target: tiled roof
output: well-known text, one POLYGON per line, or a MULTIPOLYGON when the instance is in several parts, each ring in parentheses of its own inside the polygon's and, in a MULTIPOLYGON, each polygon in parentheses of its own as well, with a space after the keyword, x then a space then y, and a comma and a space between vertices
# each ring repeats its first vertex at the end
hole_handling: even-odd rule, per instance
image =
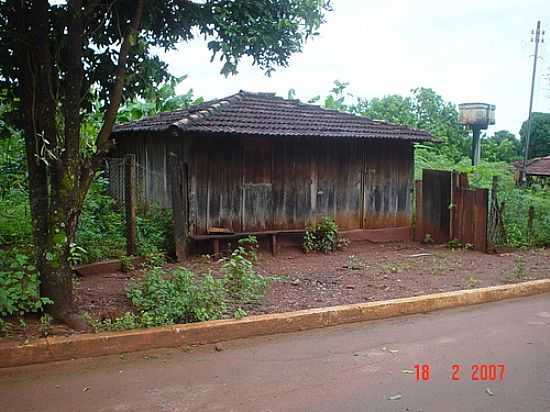
POLYGON ((413 141, 430 141, 433 137, 426 131, 374 120, 364 117, 334 110, 325 109, 315 105, 302 103, 296 100, 287 100, 270 93, 254 93, 242 91, 233 95, 222 99, 214 100, 183 110, 161 113, 156 116, 129 123, 114 126, 113 134, 150 131, 165 131, 171 128, 176 128, 183 132, 200 132, 220 134, 283 136, 349 137, 375 139, 393 139, 413 141))
MULTIPOLYGON (((540 176, 550 176, 550 155, 545 157, 533 158, 528 161, 527 168, 527 175, 540 176)), ((520 169, 524 168, 523 167, 523 161, 519 161, 514 164, 520 169)))

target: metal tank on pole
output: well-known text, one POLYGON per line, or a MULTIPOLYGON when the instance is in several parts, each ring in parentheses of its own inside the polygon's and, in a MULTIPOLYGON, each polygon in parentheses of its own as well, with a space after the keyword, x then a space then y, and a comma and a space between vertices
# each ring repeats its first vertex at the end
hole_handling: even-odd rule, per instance
POLYGON ((485 103, 464 103, 458 105, 459 111, 459 123, 470 127, 473 133, 471 157, 472 157, 472 165, 477 165, 480 161, 480 144, 481 130, 487 129, 489 125, 495 125, 495 110, 497 106, 485 103))

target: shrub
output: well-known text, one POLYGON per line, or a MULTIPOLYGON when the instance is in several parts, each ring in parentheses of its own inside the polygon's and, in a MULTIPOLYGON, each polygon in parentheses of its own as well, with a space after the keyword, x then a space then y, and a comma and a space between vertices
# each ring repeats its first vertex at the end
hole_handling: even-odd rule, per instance
POLYGON ((222 259, 223 264, 221 270, 224 275, 224 283, 226 289, 233 299, 242 303, 251 303, 257 301, 262 298, 267 284, 267 280, 256 272, 254 265, 256 258, 256 250, 258 246, 257 240, 253 235, 239 240, 238 247, 234 250, 229 258, 222 259))
POLYGON ((192 272, 184 268, 178 268, 169 273, 159 269, 154 269, 149 272, 142 283, 128 291, 128 296, 139 314, 139 323, 145 327, 210 320, 220 318, 225 312, 223 281, 213 278, 209 273, 202 280, 197 280, 192 272))
POLYGON ((16 248, 5 251, 0 249, 0 318, 4 318, 12 315, 22 315, 27 312, 41 312, 47 304, 52 303, 50 299, 46 298, 40 297, 39 284, 40 284, 38 274, 28 255, 16 248))
POLYGON ((327 253, 342 249, 348 245, 349 241, 340 236, 336 222, 331 218, 325 217, 321 222, 308 226, 304 237, 303 246, 306 253, 313 251, 319 251, 323 253, 327 253))

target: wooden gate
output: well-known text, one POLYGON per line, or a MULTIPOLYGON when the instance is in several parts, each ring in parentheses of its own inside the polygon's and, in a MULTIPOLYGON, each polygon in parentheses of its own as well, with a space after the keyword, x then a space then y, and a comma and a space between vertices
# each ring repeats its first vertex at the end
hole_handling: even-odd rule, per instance
POLYGON ((467 175, 454 172, 431 170, 424 169, 423 174, 423 180, 416 182, 416 215, 415 240, 424 241, 429 239, 435 243, 445 243, 452 239, 457 241, 464 245, 470 245, 476 250, 487 252, 488 189, 469 189, 467 175))

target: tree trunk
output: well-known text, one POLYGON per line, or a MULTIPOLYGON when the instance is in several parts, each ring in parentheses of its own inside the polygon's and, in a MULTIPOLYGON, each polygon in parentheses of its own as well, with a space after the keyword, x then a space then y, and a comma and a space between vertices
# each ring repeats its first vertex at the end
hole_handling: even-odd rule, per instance
POLYGON ((80 328, 86 324, 76 312, 73 290, 73 273, 69 264, 70 244, 74 240, 79 216, 94 175, 109 147, 108 141, 121 100, 127 61, 133 39, 140 25, 145 0, 137 0, 134 17, 127 32, 122 40, 114 85, 109 97, 109 104, 102 127, 97 138, 97 153, 90 159, 83 159, 80 152, 81 100, 83 73, 82 63, 85 9, 88 3, 79 0, 70 0, 68 4, 67 25, 67 55, 64 62, 66 70, 64 79, 60 81, 56 66, 52 64, 54 53, 50 42, 48 0, 14 1, 15 12, 14 21, 20 34, 13 54, 20 73, 19 94, 21 101, 28 172, 29 201, 31 212, 36 261, 41 281, 41 295, 49 298, 54 302, 46 308, 52 315, 74 327, 80 328), (64 130, 58 130, 55 120, 60 108, 63 114, 64 130))

